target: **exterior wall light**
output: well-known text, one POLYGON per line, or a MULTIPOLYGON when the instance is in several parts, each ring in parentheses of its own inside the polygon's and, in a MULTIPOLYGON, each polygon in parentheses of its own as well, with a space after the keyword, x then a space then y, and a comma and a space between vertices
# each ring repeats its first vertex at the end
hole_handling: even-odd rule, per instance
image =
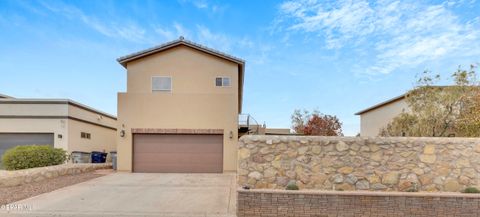
POLYGON ((125 130, 121 130, 120 133, 120 137, 125 137, 125 130))
POLYGON ((233 139, 233 132, 231 130, 229 133, 229 138, 232 139, 233 139))

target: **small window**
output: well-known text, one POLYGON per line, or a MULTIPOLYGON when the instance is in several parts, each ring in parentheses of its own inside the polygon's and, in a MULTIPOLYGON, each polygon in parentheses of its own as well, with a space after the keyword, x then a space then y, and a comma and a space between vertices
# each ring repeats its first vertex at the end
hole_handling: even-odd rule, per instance
POLYGON ((216 78, 215 82, 217 87, 229 87, 231 85, 230 82, 230 78, 228 77, 216 77, 216 78))
POLYGON ((222 78, 221 77, 217 77, 216 80, 216 86, 222 86, 222 78))
POLYGON ((90 133, 82 132, 81 133, 81 138, 86 139, 91 139, 91 134, 90 133))
POLYGON ((172 86, 172 79, 171 77, 155 76, 156 77, 152 77, 152 91, 156 91, 171 92, 172 86))

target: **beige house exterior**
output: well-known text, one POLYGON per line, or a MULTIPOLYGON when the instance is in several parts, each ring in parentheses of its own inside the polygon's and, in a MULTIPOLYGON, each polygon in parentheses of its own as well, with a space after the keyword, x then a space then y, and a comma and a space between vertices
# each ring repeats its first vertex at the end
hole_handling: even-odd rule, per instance
POLYGON ((356 113, 355 115, 360 115, 360 136, 378 136, 381 129, 387 126, 388 123, 395 117, 404 111, 408 110, 408 106, 405 100, 405 94, 386 101, 373 106, 356 113))
POLYGON ((10 97, 2 97, 0 100, 0 155, 8 148, 18 145, 41 144, 52 145, 57 148, 62 148, 68 152, 77 151, 83 151, 87 152, 96 151, 105 151, 107 152, 116 150, 116 117, 71 100, 63 99, 18 99, 10 97))
POLYGON ((118 170, 132 172, 215 172, 236 171, 238 132, 238 115, 241 111, 244 68, 245 62, 240 59, 180 38, 180 39, 149 49, 119 58, 118 62, 127 69, 127 90, 123 93, 118 93, 118 134, 117 138, 118 162, 118 170))

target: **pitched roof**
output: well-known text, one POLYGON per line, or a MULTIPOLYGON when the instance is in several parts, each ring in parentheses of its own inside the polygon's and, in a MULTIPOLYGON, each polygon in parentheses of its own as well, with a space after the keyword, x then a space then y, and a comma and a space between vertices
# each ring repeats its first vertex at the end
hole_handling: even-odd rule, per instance
POLYGON ((243 93, 244 75, 245 65, 245 60, 225 53, 193 42, 185 39, 182 36, 177 39, 154 47, 143 50, 124 56, 117 58, 117 60, 122 66, 126 68, 128 62, 136 60, 156 53, 161 52, 166 50, 177 46, 182 45, 198 50, 203 52, 238 64, 239 80, 239 113, 243 112, 242 111, 243 93))
MULTIPOLYGON (((354 114, 357 115, 361 115, 370 111, 374 110, 378 108, 395 102, 406 98, 407 96, 407 94, 411 93, 412 89, 406 93, 388 100, 370 107, 354 114)), ((467 86, 449 85, 429 85, 425 86, 420 86, 415 88, 414 90, 422 88, 432 88, 444 90, 445 89, 459 87, 467 88, 471 88, 480 89, 480 87, 476 86, 467 86)))
POLYGON ((354 114, 357 115, 361 115, 368 112, 376 109, 394 102, 404 99, 406 96, 406 94, 403 94, 401 95, 388 100, 375 105, 360 111, 354 114))
POLYGON ((234 62, 241 65, 245 64, 245 60, 230 55, 214 49, 198 44, 180 37, 181 38, 165 43, 161 44, 157 46, 143 50, 127 55, 117 58, 117 60, 121 65, 125 67, 128 62, 141 58, 145 56, 160 52, 179 45, 183 45, 199 50, 218 57, 234 62))

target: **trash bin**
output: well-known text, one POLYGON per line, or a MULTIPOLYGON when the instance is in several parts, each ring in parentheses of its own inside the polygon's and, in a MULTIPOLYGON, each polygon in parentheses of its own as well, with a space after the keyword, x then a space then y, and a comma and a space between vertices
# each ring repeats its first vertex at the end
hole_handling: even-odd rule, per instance
POLYGON ((75 163, 90 163, 90 154, 89 152, 73 151, 71 154, 72 162, 75 163))
POLYGON ((111 153, 110 151, 112 162, 112 166, 113 170, 117 170, 117 153, 116 151, 112 151, 111 153))
POLYGON ((94 163, 105 163, 106 161, 107 153, 101 152, 95 152, 95 151, 91 153, 91 162, 94 163))

